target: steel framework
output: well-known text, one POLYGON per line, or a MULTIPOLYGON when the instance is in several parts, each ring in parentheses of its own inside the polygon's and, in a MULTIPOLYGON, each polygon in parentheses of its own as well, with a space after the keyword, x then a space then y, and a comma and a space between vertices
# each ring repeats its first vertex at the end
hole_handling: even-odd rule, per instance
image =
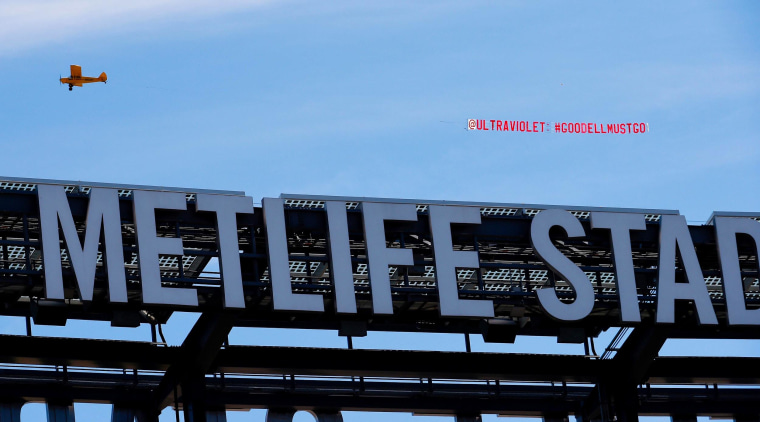
MULTIPOLYGON (((482 224, 451 226, 455 250, 478 251, 481 268, 457 270, 460 297, 493 300, 496 318, 487 320, 440 317, 427 207, 435 201, 416 201, 418 222, 385 222, 386 246, 411 249, 415 266, 390 268, 394 315, 373 315, 362 222, 361 198, 336 198, 284 195, 290 265, 294 291, 323 294, 327 312, 316 314, 273 311, 267 260, 266 228, 260 207, 237 219, 246 309, 237 311, 222 310, 220 274, 205 270, 210 261, 218 256, 214 216, 193 211, 197 190, 119 186, 120 207, 129 303, 109 304, 105 267, 98 263, 93 301, 80 301, 65 242, 61 242, 66 301, 45 300, 36 184, 45 183, 64 185, 78 232, 84 233, 89 191, 98 183, 5 180, 0 185, 0 314, 27 318, 28 336, 0 336, 1 421, 17 419, 22 402, 46 401, 52 420, 73 420, 72 401, 113 403, 115 421, 154 421, 166 405, 182 409, 186 421, 224 420, 224 409, 269 408, 268 420, 288 420, 295 410, 312 410, 320 420, 340 420, 340 410, 393 411, 456 415, 461 420, 478 420, 482 413, 543 416, 546 420, 577 418, 596 421, 637 420, 639 415, 667 415, 691 421, 700 415, 760 421, 760 358, 657 357, 667 338, 759 339, 757 328, 729 326, 712 224, 689 227, 720 325, 712 327, 699 326, 690 302, 678 303, 678 323, 666 326, 654 324, 657 281, 659 217, 676 211, 646 209, 647 230, 632 233, 632 251, 642 322, 634 325, 621 324, 609 232, 589 229, 588 218, 592 208, 563 206, 580 220, 588 236, 571 240, 560 231, 551 233, 557 247, 584 271, 595 287, 595 310, 581 322, 559 322, 546 316, 536 299, 535 290, 550 285, 570 301, 574 291, 534 255, 528 236, 532 217, 549 206, 510 204, 460 204, 480 207, 482 224), (225 340, 234 326, 328 329, 350 338, 365 335, 367 331, 432 332, 482 335, 486 341, 513 342, 516 336, 555 336, 562 342, 586 344, 586 356, 231 346, 225 340), (165 345, 155 334, 177 308, 142 303, 131 194, 135 188, 185 191, 188 211, 156 210, 158 236, 182 238, 185 255, 160 257, 163 286, 194 287, 198 293, 200 318, 179 348, 165 345), (351 316, 336 313, 330 272, 325 199, 346 202, 358 314, 351 316), (102 320, 117 326, 151 325, 153 342, 139 342, 33 337, 30 324, 63 325, 69 319, 102 320), (598 355, 590 340, 607 330, 620 330, 614 344, 598 355)), ((747 306, 760 307, 757 249, 750 238, 737 238, 747 306)), ((678 277, 684 276, 678 261, 678 277)))

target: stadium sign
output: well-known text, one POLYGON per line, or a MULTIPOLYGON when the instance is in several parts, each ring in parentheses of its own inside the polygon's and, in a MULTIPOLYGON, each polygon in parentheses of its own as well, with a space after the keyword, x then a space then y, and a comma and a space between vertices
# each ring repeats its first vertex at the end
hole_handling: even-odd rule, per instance
MULTIPOLYGON (((65 300, 61 255, 44 251, 58 251, 61 240, 66 243, 80 298, 92 302, 99 244, 103 246, 103 260, 107 274, 110 303, 127 303, 127 293, 118 191, 111 187, 92 187, 89 194, 84 235, 78 233, 64 186, 59 184, 37 184, 45 293, 47 299, 65 300)), ((692 301, 700 325, 717 325, 718 321, 685 218, 677 214, 663 215, 659 222, 659 247, 657 272, 656 323, 674 323, 676 319, 676 301, 692 301), (685 275, 685 281, 676 278, 677 255, 685 275)), ((162 286, 158 255, 183 256, 183 239, 158 236, 156 224, 156 210, 189 210, 184 192, 143 189, 133 189, 132 201, 143 303, 196 308, 198 299, 194 288, 162 286)), ((549 231, 559 227, 570 239, 583 239, 588 230, 567 209, 551 208, 537 213, 530 224, 530 244, 536 256, 572 289, 574 297, 569 300, 558 295, 553 286, 536 289, 537 300, 547 314, 560 321, 578 321, 588 317, 595 305, 594 289, 587 275, 555 246, 549 231)), ((478 251, 453 250, 452 224, 481 225, 481 215, 479 206, 440 203, 428 206, 431 245, 434 253, 436 286, 441 317, 494 318, 494 304, 490 299, 461 299, 457 284, 457 268, 479 268, 478 251)), ((385 221, 417 221, 418 215, 413 201, 362 199, 357 208, 361 210, 372 301, 372 313, 379 315, 393 315, 388 266, 414 266, 412 250, 387 246, 384 227, 385 221)), ((224 308, 245 309, 236 221, 238 215, 255 213, 252 198, 244 195, 196 193, 194 212, 215 216, 224 308)), ((283 198, 263 198, 262 203, 273 310, 291 312, 325 312, 324 295, 294 291, 291 279, 283 198)), ((621 321, 634 324, 641 320, 631 248, 631 233, 646 229, 645 214, 624 210, 610 209, 589 212, 590 230, 609 232, 621 321)), ((756 247, 760 242, 760 222, 748 217, 725 216, 715 216, 713 224, 721 270, 728 323, 735 325, 760 325, 760 309, 747 308, 737 245, 737 235, 750 236, 756 247)), ((357 314, 345 200, 327 200, 324 205, 328 224, 329 266, 337 314, 357 314)))

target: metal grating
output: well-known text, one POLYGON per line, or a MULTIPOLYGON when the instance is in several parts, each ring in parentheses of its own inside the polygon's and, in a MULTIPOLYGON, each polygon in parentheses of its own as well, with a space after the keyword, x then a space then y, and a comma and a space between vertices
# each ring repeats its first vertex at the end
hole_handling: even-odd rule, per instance
MULTIPOLYGON (((325 205, 325 201, 317 200, 309 200, 289 199, 285 199, 284 204, 286 208, 305 209, 324 209, 325 205)), ((358 210, 360 203, 353 201, 351 202, 346 202, 346 210, 358 210)))
POLYGON ((471 269, 459 269, 461 270, 457 270, 457 279, 460 280, 468 280, 472 278, 475 274, 477 270, 471 269))
MULTIPOLYGON (((179 258, 176 256, 163 255, 159 255, 159 268, 175 268, 178 266, 179 258)), ((188 269, 190 266, 194 258, 193 256, 182 256, 182 260, 183 268, 188 269)))
POLYGON ((286 199, 284 202, 285 206, 289 208, 310 209, 319 209, 324 208, 325 201, 310 200, 286 199))
POLYGON ((2 181, 4 182, 0 182, 0 189, 4 190, 21 191, 34 191, 36 188, 36 184, 25 183, 17 182, 8 182, 2 181))
POLYGON ((488 216, 515 216, 520 209, 514 208, 490 207, 485 207, 480 209, 481 215, 488 216))
POLYGON ((546 270, 529 270, 530 280, 530 281, 540 283, 544 283, 548 281, 549 280, 548 275, 548 271, 546 270))
POLYGON ((588 219, 590 216, 590 212, 588 211, 572 211, 571 209, 570 213, 577 218, 583 220, 588 219))
POLYGON ((482 278, 486 281, 520 281, 524 280, 524 270, 520 269, 506 268, 501 268, 503 269, 485 271, 482 278))
POLYGON ((65 185, 64 190, 67 194, 74 193, 81 193, 87 195, 90 193, 91 189, 90 187, 82 186, 66 186, 65 185))

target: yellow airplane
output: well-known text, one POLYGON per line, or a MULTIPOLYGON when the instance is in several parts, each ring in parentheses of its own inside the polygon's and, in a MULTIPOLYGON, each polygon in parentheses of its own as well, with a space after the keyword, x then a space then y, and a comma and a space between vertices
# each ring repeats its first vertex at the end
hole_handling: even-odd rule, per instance
POLYGON ((107 82, 107 76, 105 72, 101 73, 99 77, 83 77, 82 75, 81 66, 75 65, 70 65, 71 74, 69 78, 60 78, 60 82, 62 83, 68 84, 70 92, 74 86, 82 87, 84 83, 102 82, 105 83, 107 82))

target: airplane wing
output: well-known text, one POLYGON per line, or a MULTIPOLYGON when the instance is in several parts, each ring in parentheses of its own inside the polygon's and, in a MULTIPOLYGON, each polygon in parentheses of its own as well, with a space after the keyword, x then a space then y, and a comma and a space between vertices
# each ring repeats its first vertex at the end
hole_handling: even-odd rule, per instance
POLYGON ((70 65, 71 76, 72 78, 77 77, 81 77, 82 75, 81 66, 75 65, 70 65))

